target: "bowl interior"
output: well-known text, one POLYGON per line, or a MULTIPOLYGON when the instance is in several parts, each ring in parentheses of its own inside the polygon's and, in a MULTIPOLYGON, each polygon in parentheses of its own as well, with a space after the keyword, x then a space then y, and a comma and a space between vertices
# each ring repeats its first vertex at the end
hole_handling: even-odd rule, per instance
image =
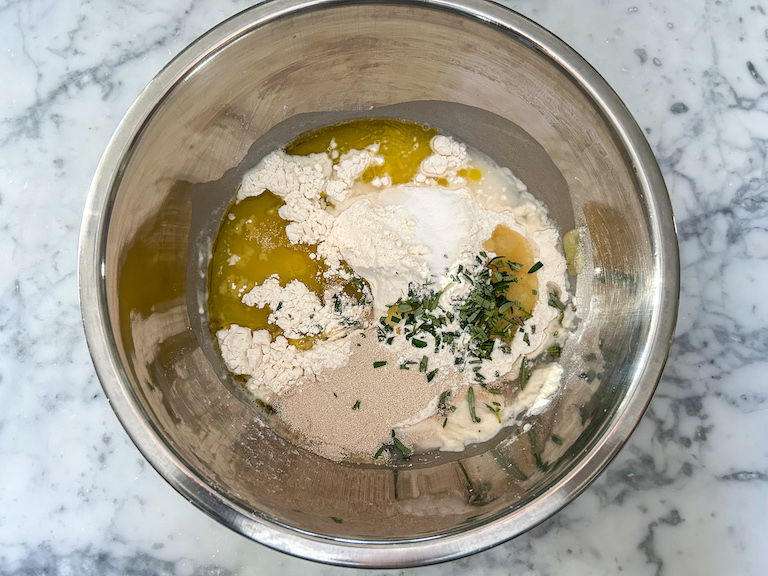
MULTIPOLYGON (((518 32, 458 11, 420 3, 336 3, 284 13, 257 11, 228 23, 220 32, 202 40, 154 82, 154 98, 120 153, 106 191, 94 266, 100 266, 99 303, 117 377, 106 391, 125 396, 129 408, 117 411, 135 439, 138 425, 155 440, 151 446, 137 441, 153 463, 195 502, 203 506, 237 529, 274 546, 269 530, 302 532, 309 538, 354 542, 414 542, 465 534, 505 522, 507 538, 537 523, 569 499, 604 466, 638 420, 656 384, 666 350, 658 354, 660 306, 665 290, 656 207, 612 118, 565 66, 524 34, 535 27, 517 16, 518 32), (533 436, 514 429, 491 442, 459 454, 427 454, 406 467, 370 467, 336 464, 290 444, 264 423, 269 419, 237 392, 216 355, 205 324, 205 272, 213 234, 241 176, 266 153, 316 125, 368 114, 426 121, 472 145, 515 172, 543 202, 563 231, 583 226, 585 268, 574 285, 580 325, 563 350, 567 381, 555 408, 536 422, 533 436)), ((478 538, 465 552, 496 543, 478 538)))

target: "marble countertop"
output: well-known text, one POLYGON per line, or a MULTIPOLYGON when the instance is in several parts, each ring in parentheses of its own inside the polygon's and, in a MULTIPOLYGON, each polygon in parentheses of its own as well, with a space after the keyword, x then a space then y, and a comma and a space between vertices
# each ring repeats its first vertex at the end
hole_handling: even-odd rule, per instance
MULTIPOLYGON (((615 88, 643 128, 663 170, 676 213, 682 261, 681 310, 670 360, 650 408, 626 447, 600 478, 567 508, 529 533, 481 554, 439 566, 395 572, 408 575, 501 574, 762 575, 768 573, 768 375, 768 189, 766 167, 768 132, 768 5, 724 0, 581 0, 511 0, 505 3, 553 31, 581 53, 615 88)), ((171 57, 211 26, 250 5, 246 1, 150 0, 1 0, 0 9, 0 239, 3 254, 0 278, 0 575, 167 575, 330 574, 354 572, 294 559, 243 538, 214 522, 176 493, 144 460, 118 423, 95 376, 85 343, 77 300, 76 256, 79 225, 89 182, 114 128, 139 92, 171 57)))

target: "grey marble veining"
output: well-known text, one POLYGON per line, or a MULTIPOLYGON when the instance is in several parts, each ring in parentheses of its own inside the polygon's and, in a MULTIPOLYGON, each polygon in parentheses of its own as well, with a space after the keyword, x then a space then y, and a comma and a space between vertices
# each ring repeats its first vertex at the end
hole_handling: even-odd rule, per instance
MULTIPOLYGON (((616 88, 644 130, 666 177, 678 223, 682 263, 681 308, 675 343, 659 390, 627 447, 589 489, 562 512, 520 538, 472 557, 438 566, 379 574, 505 574, 760 575, 768 573, 768 340, 768 182, 766 163, 768 134, 768 5, 731 1, 512 0, 505 3, 552 30, 582 54, 616 88)), ((242 538, 210 520, 171 489, 138 453, 115 418, 93 372, 80 325, 75 273, 78 230, 88 184, 114 127, 142 88, 167 61, 206 29, 249 5, 240 1, 169 0, 165 1, 0 0, 0 270, 0 575, 161 575, 334 574, 347 571, 290 558, 242 538)))

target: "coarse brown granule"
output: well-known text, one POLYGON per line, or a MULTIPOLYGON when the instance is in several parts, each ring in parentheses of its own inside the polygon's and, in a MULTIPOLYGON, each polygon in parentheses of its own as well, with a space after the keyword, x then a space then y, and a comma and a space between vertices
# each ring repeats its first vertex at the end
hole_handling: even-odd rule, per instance
POLYGON ((274 406, 281 418, 304 438, 310 449, 322 456, 335 460, 339 460, 361 456, 370 458, 384 442, 391 442, 391 431, 396 425, 417 415, 444 390, 450 388, 458 374, 439 375, 430 383, 417 364, 411 364, 409 370, 401 369, 398 357, 377 342, 375 328, 352 336, 352 354, 348 365, 342 368, 325 371, 316 381, 304 381, 288 395, 282 396, 274 406), (387 361, 386 365, 374 369, 374 362, 387 361))

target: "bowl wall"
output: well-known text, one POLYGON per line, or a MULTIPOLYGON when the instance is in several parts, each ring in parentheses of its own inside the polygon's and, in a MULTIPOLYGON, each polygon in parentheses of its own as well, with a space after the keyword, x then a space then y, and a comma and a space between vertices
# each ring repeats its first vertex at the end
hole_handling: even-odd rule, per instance
POLYGON ((667 193, 650 150, 625 108, 595 72, 564 44, 527 20, 496 5, 472 0, 459 6, 435 2, 352 3, 348 2, 269 3, 240 14, 202 38, 159 74, 130 111, 107 150, 92 187, 81 243, 81 291, 87 335, 98 372, 120 419, 146 457, 184 495, 224 523, 261 542, 292 553, 324 561, 365 565, 405 565, 441 560, 477 551, 523 532, 563 506, 599 473, 637 425, 659 379, 674 326, 678 285, 677 247, 667 193), (401 468, 349 466, 331 462, 290 444, 265 424, 270 419, 248 401, 227 376, 205 326, 205 273, 213 235, 241 176, 266 153, 308 129, 331 121, 360 116, 391 116, 428 122, 477 148, 517 174, 544 203, 563 231, 582 226, 586 264, 574 286, 580 324, 564 349, 566 384, 555 408, 537 423, 535 440, 513 430, 494 441, 461 454, 428 454, 401 468))

